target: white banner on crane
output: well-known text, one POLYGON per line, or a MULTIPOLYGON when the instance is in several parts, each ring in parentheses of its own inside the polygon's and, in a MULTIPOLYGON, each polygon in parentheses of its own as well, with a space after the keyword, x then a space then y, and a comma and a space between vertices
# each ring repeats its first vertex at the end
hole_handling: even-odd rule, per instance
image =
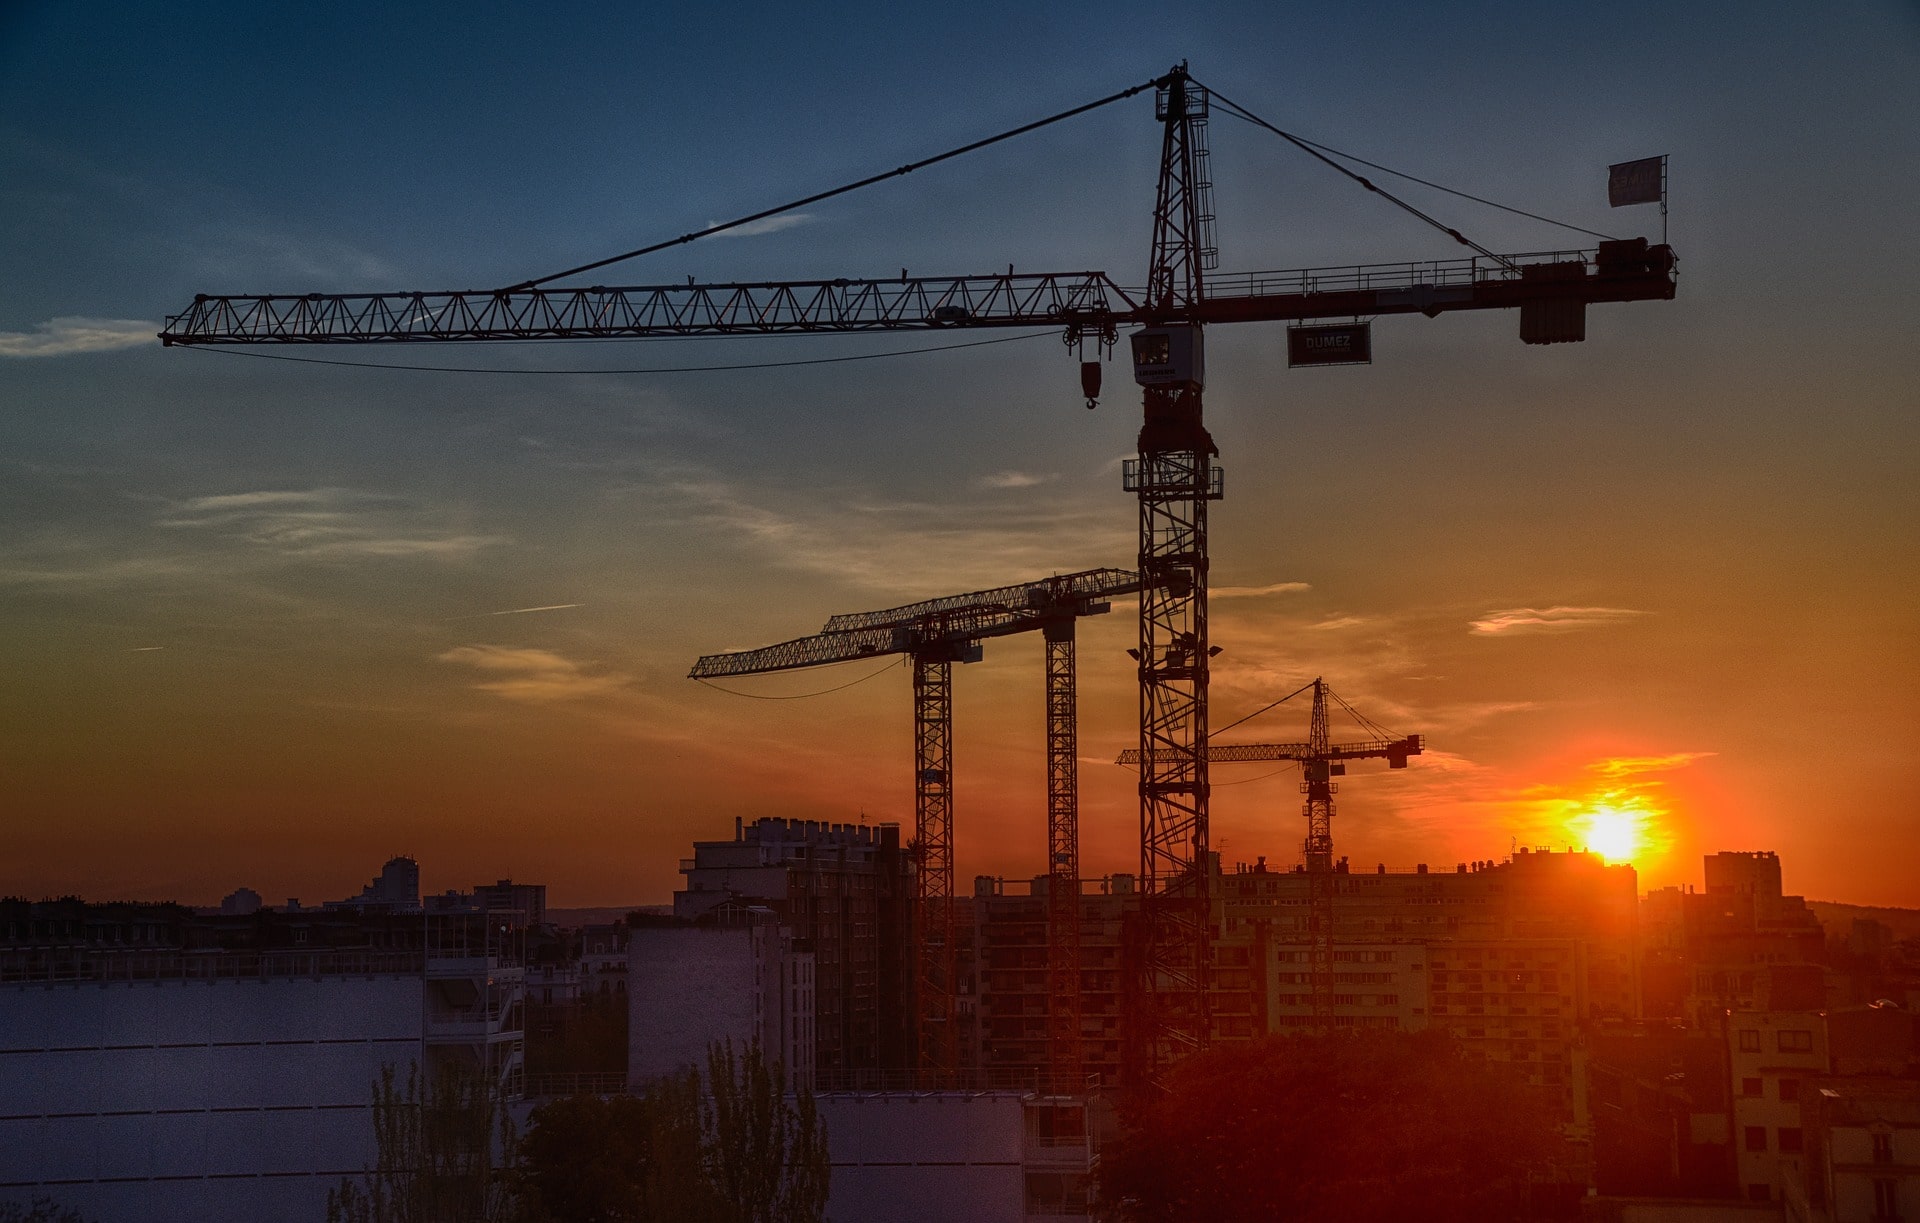
POLYGON ((1662 155, 1609 166, 1608 189, 1610 207, 1664 202, 1666 157, 1662 155))

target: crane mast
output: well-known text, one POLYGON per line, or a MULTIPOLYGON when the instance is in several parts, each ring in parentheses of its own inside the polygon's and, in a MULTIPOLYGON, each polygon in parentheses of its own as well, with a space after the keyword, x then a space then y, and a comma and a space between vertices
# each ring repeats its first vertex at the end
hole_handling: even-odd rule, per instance
POLYGON ((1144 420, 1138 436, 1138 457, 1122 474, 1138 498, 1140 596, 1138 613, 1139 745, 1144 760, 1139 783, 1143 905, 1133 1075, 1147 1077, 1209 1042, 1208 986, 1212 916, 1208 821, 1207 702, 1209 663, 1207 506, 1217 495, 1214 442, 1204 426, 1202 329, 1191 320, 1204 295, 1204 275, 1213 253, 1205 150, 1206 94, 1177 67, 1157 93, 1157 113, 1163 124, 1163 152, 1154 218, 1147 307, 1161 323, 1131 336, 1137 380, 1143 384, 1144 420))
POLYGON ((1331 821, 1333 813, 1332 763, 1329 752, 1330 737, 1323 679, 1314 680, 1308 758, 1304 760, 1301 787, 1307 798, 1303 813, 1309 823, 1303 849, 1309 888, 1308 927, 1310 993, 1314 1027, 1323 1030, 1332 1028, 1334 891, 1337 883, 1333 871, 1331 821))
POLYGON ((1045 663, 1047 826, 1048 1035, 1049 1065, 1056 1090, 1079 1091, 1083 1068, 1081 920, 1080 907, 1076 642, 1075 617, 1050 622, 1043 631, 1045 663))

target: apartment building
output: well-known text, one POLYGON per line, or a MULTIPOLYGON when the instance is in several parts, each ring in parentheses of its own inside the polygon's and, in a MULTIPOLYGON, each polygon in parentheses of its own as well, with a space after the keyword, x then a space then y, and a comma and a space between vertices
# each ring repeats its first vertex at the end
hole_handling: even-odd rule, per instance
POLYGON ((1743 1196, 1754 1201, 1782 1201, 1805 1180, 1807 1148, 1803 1106, 1816 1081, 1830 1070, 1826 1017, 1819 1011, 1731 1012, 1724 1025, 1732 1096, 1732 1124, 1736 1164, 1736 1182, 1743 1196))
POLYGON ((826 1075, 866 1069, 893 1069, 913 1065, 912 958, 912 866, 894 824, 867 825, 764 818, 747 825, 737 820, 733 839, 694 842, 694 856, 680 863, 686 886, 674 895, 674 916, 695 921, 726 904, 766 906, 791 931, 795 949, 814 956, 816 1068, 826 1075))
POLYGON ((1669 888, 1649 893, 1642 906, 1647 943, 1645 1013, 1680 1019, 1694 1027, 1720 1031, 1729 1012, 1816 1009, 1824 1005, 1825 933, 1802 897, 1783 894, 1780 861, 1774 852, 1718 852, 1704 858, 1704 890, 1669 888))
POLYGON ((654 916, 631 930, 628 942, 627 1003, 629 1008, 627 1082, 632 1089, 643 1089, 651 1080, 704 1064, 711 1044, 728 1041, 737 1047, 756 1045, 787 1068, 790 1083, 801 1089, 812 1089, 816 1059, 817 974, 812 953, 800 950, 790 930, 766 907, 726 903, 693 920, 654 916))
MULTIPOLYGON (((1522 850, 1504 862, 1459 863, 1452 870, 1337 867, 1333 884, 1333 1020, 1336 1027, 1404 1029, 1442 1026, 1484 1058, 1514 1064, 1528 1081, 1554 1093, 1570 1117, 1579 1111, 1576 1063, 1581 1025, 1636 1016, 1638 1005, 1636 878, 1631 867, 1607 865, 1594 855, 1522 850)), ((1216 979, 1229 982, 1242 953, 1255 987, 1245 1026, 1253 1032, 1295 1030, 1313 1025, 1307 875, 1303 870, 1273 871, 1262 860, 1219 877, 1223 927, 1216 979)), ((1243 1034, 1223 1029, 1223 1040, 1243 1034)))
MULTIPOLYGON (((1018 881, 985 876, 975 878, 972 896, 957 902, 961 1068, 982 1072, 987 1083, 1032 1084, 1051 1069, 1048 1039, 1049 1010, 1047 876, 1018 881)), ((1126 958, 1129 918, 1139 903, 1133 875, 1120 874, 1080 881, 1081 1009, 1082 1082, 1062 1087, 1118 1083, 1122 1063, 1126 993, 1131 987, 1126 958)))
POLYGON ((376 1155, 371 1088, 385 1066, 434 1072, 456 1063, 486 1076, 504 1100, 519 1094, 523 1048, 520 943, 514 925, 489 918, 345 910, 202 915, 178 906, 0 901, 0 1147, 0 1183, 15 1197, 50 1196, 92 1218, 195 1221, 210 1218, 319 1218, 329 1189, 369 1167, 376 1155))

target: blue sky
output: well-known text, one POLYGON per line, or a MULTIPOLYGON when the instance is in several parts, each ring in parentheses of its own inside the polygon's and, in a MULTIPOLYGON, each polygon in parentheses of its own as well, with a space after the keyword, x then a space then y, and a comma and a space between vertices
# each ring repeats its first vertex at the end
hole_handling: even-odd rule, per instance
MULTIPOLYGON (((1074 369, 1053 339, 871 363, 737 374, 518 378, 359 371, 163 349, 144 339, 195 293, 484 287, 542 274, 893 166, 1147 79, 1184 57, 1198 77, 1283 126, 1378 162, 1609 233, 1648 232, 1654 210, 1604 208, 1606 163, 1670 152, 1682 290, 1675 303, 1595 309, 1585 346, 1523 349, 1508 317, 1384 320, 1369 368, 1286 372, 1277 327, 1215 330, 1209 407, 1231 491, 1216 513, 1215 583, 1308 589, 1221 600, 1220 716, 1235 717, 1320 672, 1375 717, 1444 748, 1419 775, 1355 779, 1336 835, 1367 861, 1484 857, 1541 838, 1603 759, 1688 757, 1662 784, 1672 823, 1649 882, 1690 880, 1699 850, 1779 847, 1793 886, 1836 899, 1920 900, 1868 845, 1913 847, 1917 655, 1910 593, 1916 523, 1912 201, 1920 196, 1920 20, 1913 5, 1417 6, 521 7, 13 5, 0 25, 0 660, 0 723, 27 814, 0 827, 0 892, 346 894, 384 853, 418 852, 435 887, 518 872, 582 903, 661 898, 684 843, 757 813, 910 819, 903 675, 804 703, 727 699, 681 679, 695 654, 803 633, 831 613, 1131 557, 1132 515, 1112 466, 1131 449, 1137 413, 1117 371, 1100 412, 1079 410, 1074 369), (1513 632, 1470 628, 1525 608, 1599 611, 1513 632)), ((594 275, 607 283, 1102 268, 1129 284, 1143 273, 1158 138, 1144 99, 822 206, 777 233, 707 241, 594 275)), ((1220 116, 1211 126, 1224 270, 1451 256, 1456 248, 1262 133, 1220 116)), ((1037 644, 1004 643, 961 677, 961 872, 1031 874, 1041 860, 1037 644)), ((824 338, 448 349, 452 362, 574 370, 872 352, 900 341, 824 338)), ((1226 857, 1298 852, 1291 778, 1221 790, 1226 857)), ((1087 631, 1088 753, 1127 744, 1126 609, 1087 631)), ((1089 870, 1128 869, 1132 814, 1126 778, 1087 765, 1089 870)), ((1407 197, 1496 249, 1557 249, 1577 237, 1409 187, 1407 197)))

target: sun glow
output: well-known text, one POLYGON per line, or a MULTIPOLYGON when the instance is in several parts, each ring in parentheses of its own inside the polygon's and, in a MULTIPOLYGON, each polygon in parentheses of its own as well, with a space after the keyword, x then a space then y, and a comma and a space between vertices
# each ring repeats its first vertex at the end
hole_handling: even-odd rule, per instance
POLYGON ((1578 808, 1567 821, 1567 829, 1575 843, 1614 863, 1628 862, 1653 850, 1658 839, 1658 817, 1666 814, 1654 808, 1643 795, 1613 791, 1596 795, 1578 808))

